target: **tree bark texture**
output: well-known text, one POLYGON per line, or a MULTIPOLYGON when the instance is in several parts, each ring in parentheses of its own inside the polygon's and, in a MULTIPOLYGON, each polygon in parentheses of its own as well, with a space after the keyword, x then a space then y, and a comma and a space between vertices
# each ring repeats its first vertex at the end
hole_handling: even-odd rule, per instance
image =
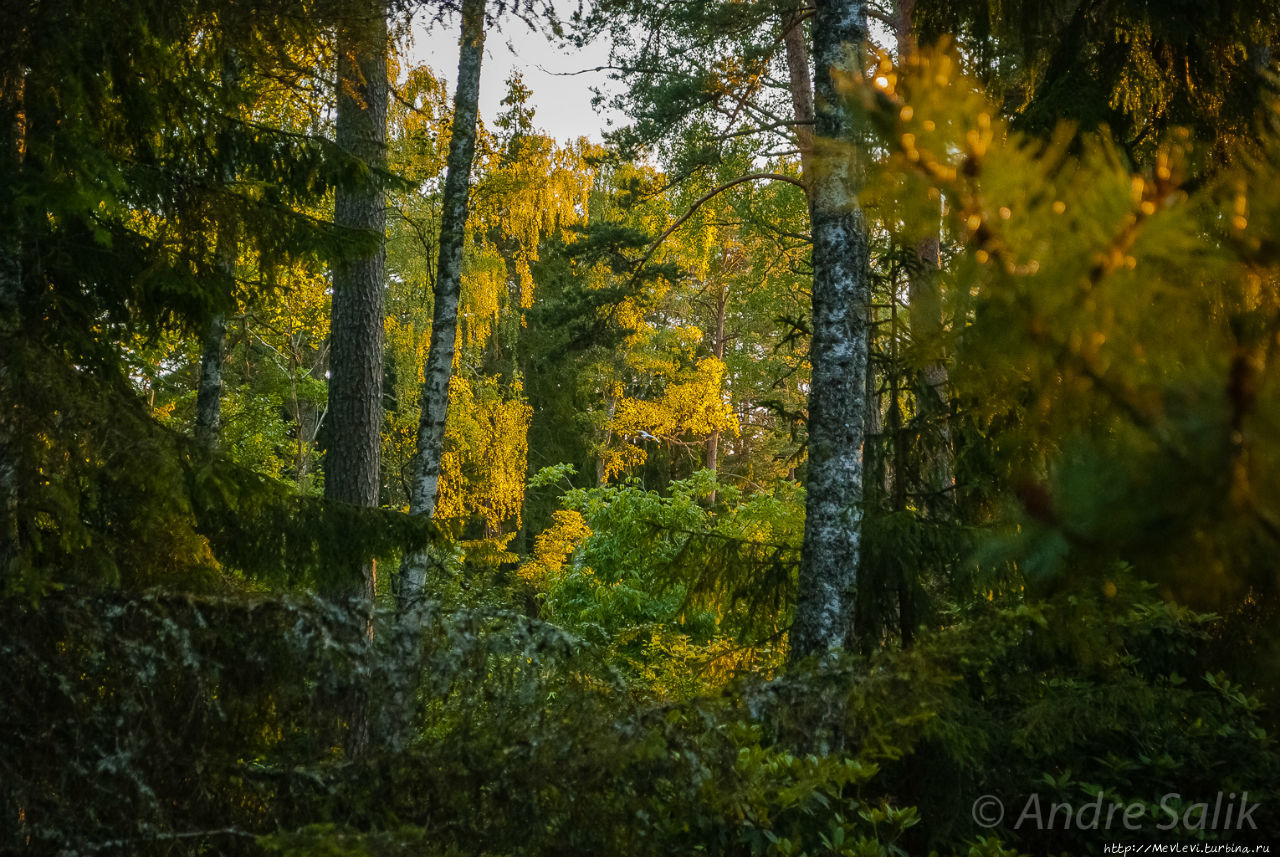
MULTIPOLYGON (((815 129, 814 95, 809 53, 803 25, 803 10, 799 8, 783 14, 781 25, 788 71, 797 145, 801 160, 802 175, 807 186, 811 189, 815 129)), ((811 198, 811 190, 806 193, 811 198)))
POLYGON ((940 242, 937 230, 916 244, 908 288, 909 310, 912 338, 929 354, 918 380, 916 395, 919 416, 928 433, 922 442, 921 479, 922 507, 927 516, 934 520, 950 520, 955 512, 953 461, 954 454, 950 428, 949 375, 940 347, 943 324, 939 279, 940 263, 940 242))
MULTIPOLYGON (((195 437, 198 444, 208 450, 216 449, 220 441, 221 425, 221 406, 226 335, 225 313, 217 312, 209 321, 205 330, 202 348, 196 407, 195 437)), ((217 267, 222 267, 220 259, 217 267)))
POLYGON ((857 0, 817 0, 813 28, 816 111, 816 145, 812 191, 813 261, 811 367, 808 422, 809 452, 805 531, 794 620, 790 637, 792 660, 845 647, 859 560, 866 394, 868 320, 870 293, 868 235, 857 197, 861 177, 855 152, 853 111, 837 88, 835 75, 844 72, 859 74, 867 27, 867 5, 857 0))
MULTIPOLYGON (((463 0, 459 68, 444 190, 430 343, 424 370, 420 419, 409 487, 411 513, 428 518, 433 517, 440 479, 450 381, 455 354, 465 231, 469 207, 470 179, 476 144, 478 103, 485 32, 485 0, 463 0)), ((403 603, 410 606, 424 595, 430 559, 426 551, 407 552, 401 567, 400 595, 403 603)))
MULTIPOLYGON (((943 316, 940 289, 940 236, 941 206, 939 202, 938 214, 915 243, 908 258, 908 293, 911 336, 928 357, 922 369, 916 393, 918 411, 921 421, 930 431, 921 444, 922 455, 919 491, 923 496, 922 509, 932 520, 949 520, 955 513, 953 462, 954 454, 949 421, 948 370, 940 347, 943 329, 943 316)), ((910 59, 918 50, 918 39, 913 22, 915 0, 898 0, 896 34, 900 62, 910 59)))
MULTIPOLYGON (((15 359, 23 348, 20 340, 22 327, 21 308, 22 281, 20 213, 14 203, 17 195, 14 187, 0 187, 0 223, 5 224, 0 234, 0 581, 15 570, 22 549, 19 510, 21 472, 18 380, 15 359)), ((4 68, 0 84, 0 157, 6 161, 0 175, 16 180, 23 163, 25 130, 24 83, 21 67, 4 68)))
MULTIPOLYGON (((223 367, 226 349, 226 314, 219 310, 208 321, 203 338, 196 407, 195 436, 198 443, 207 450, 214 450, 220 442, 223 367)), ((238 226, 229 205, 221 214, 218 222, 214 255, 215 275, 227 289, 228 302, 233 299, 237 256, 238 226)), ((235 109, 235 92, 239 79, 236 53, 229 49, 224 56, 221 83, 228 125, 232 122, 230 111, 235 109)), ((218 178, 224 192, 229 192, 235 180, 235 158, 230 146, 230 128, 226 128, 220 144, 218 178)))
MULTIPOLYGON (((380 177, 386 165, 387 77, 388 35, 385 2, 377 0, 354 7, 352 14, 340 24, 337 36, 337 96, 336 139, 339 147, 366 166, 359 180, 336 188, 334 222, 340 229, 363 233, 371 245, 357 253, 347 254, 334 266, 328 397, 329 442, 326 457, 325 499, 374 508, 379 502, 383 360, 383 298, 385 275, 385 195, 380 177)), ((373 596, 373 564, 364 567, 364 594, 373 596)))

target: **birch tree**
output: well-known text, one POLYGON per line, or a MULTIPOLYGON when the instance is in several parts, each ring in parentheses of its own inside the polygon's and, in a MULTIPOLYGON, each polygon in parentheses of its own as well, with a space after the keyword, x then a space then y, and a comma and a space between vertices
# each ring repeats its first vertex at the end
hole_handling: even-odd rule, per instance
POLYGON ((805 534, 790 645, 793 660, 844 646, 851 598, 858 568, 863 469, 862 449, 865 420, 867 356, 867 306, 870 296, 869 255, 865 220, 857 201, 860 177, 853 146, 854 118, 837 82, 843 74, 861 74, 861 55, 867 35, 867 6, 857 0, 818 0, 813 26, 814 79, 816 131, 812 201, 813 262, 811 363, 812 369, 808 416, 809 452, 805 534))
MULTIPOLYGON (((470 176, 475 153, 479 91, 485 34, 485 0, 464 0, 462 7, 459 65, 441 219, 438 268, 435 283, 431 339, 424 369, 419 427, 409 486, 411 514, 427 518, 433 517, 439 487, 449 385, 455 353, 465 231, 470 197, 470 176)), ((405 554, 401 568, 400 595, 403 604, 412 604, 424 594, 430 558, 425 551, 410 551, 405 554)))
MULTIPOLYGON (((195 435, 197 442, 206 449, 215 449, 220 440, 223 378, 222 373, 226 349, 226 314, 216 310, 208 321, 202 346, 196 408, 195 435)), ((235 277, 238 235, 237 223, 229 210, 224 210, 217 225, 214 265, 217 273, 228 284, 228 295, 235 277)), ((235 109, 234 91, 238 84, 237 58, 234 49, 224 50, 221 83, 227 125, 233 121, 229 111, 235 109)), ((234 154, 229 149, 230 132, 223 130, 217 180, 224 187, 230 188, 235 178, 234 154)))

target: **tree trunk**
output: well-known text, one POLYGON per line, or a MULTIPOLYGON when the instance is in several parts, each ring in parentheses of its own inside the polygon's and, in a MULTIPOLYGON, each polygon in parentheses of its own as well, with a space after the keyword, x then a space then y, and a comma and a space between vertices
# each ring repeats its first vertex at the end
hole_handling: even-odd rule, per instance
MULTIPOLYGON (((948 373, 940 347, 943 325, 941 298, 939 286, 941 210, 921 237, 915 243, 909 261, 908 299, 911 333, 914 340, 929 356, 922 370, 916 393, 918 414, 929 435, 923 439, 920 488, 923 498, 922 509, 932 520, 949 520, 955 513, 953 465, 953 450, 949 424, 948 373)), ((913 24, 915 0, 898 0, 896 36, 900 61, 911 58, 919 47, 913 24)))
MULTIPOLYGON (((714 337, 712 345, 713 354, 717 360, 723 363, 726 340, 725 332, 727 304, 729 291, 727 285, 722 285, 717 298, 714 337)), ((720 435, 720 430, 716 429, 708 436, 706 448, 705 468, 713 473, 717 472, 718 466, 720 435)), ((711 504, 715 504, 717 497, 714 489, 710 495, 709 500, 711 504)))
MULTIPOLYGON (((0 191, 0 223, 5 224, 0 234, 0 583, 15 570, 21 551, 21 530, 19 525, 20 443, 18 380, 13 362, 20 349, 21 324, 21 219, 15 204, 16 194, 13 188, 3 187, 0 191)), ((23 161, 25 128, 23 75, 20 68, 7 68, 0 83, 0 157, 8 162, 1 174, 16 180, 23 161)))
MULTIPOLYGON (((295 482, 299 492, 309 493, 312 476, 312 454, 320 430, 327 416, 327 409, 298 394, 298 385, 296 379, 291 385, 293 390, 295 421, 295 482)), ((301 374, 309 356, 313 359, 305 373, 310 380, 322 381, 328 369, 327 352, 324 343, 314 355, 310 354, 305 337, 299 332, 291 332, 289 336, 290 344, 290 357, 296 373, 301 374)))
POLYGON ((943 323, 939 289, 940 245, 938 234, 936 230, 932 235, 918 242, 914 251, 915 258, 908 289, 912 338, 930 355, 920 374, 916 395, 919 419, 929 433, 922 444, 921 479, 922 507, 926 515, 933 520, 950 520, 955 514, 953 451, 949 420, 948 371, 940 350, 943 323))
MULTIPOLYGON (((409 487, 411 513, 428 518, 433 515, 439 486, 450 380, 455 353, 464 241, 469 202, 470 178, 476 143, 478 102, 485 31, 485 0, 463 0, 459 68, 443 202, 430 345, 424 369, 419 428, 409 487)), ((400 594, 403 605, 411 605, 424 595, 430 558, 426 550, 406 553, 401 568, 400 594)))
MULTIPOLYGON (((888 469, 885 451, 884 424, 882 413, 883 406, 877 361, 873 360, 880 320, 874 307, 869 310, 868 363, 865 379, 867 401, 864 446, 863 521, 882 514, 889 492, 888 469)), ((856 645, 867 656, 880 644, 884 630, 884 569, 875 565, 875 558, 864 554, 860 559, 860 568, 856 583, 855 610, 846 610, 846 644, 850 647, 856 645)))
MULTIPOLYGON (((369 167, 362 179, 336 188, 334 222, 341 229, 361 232, 374 242, 369 249, 347 254, 334 266, 330 340, 331 368, 328 392, 329 443, 326 458, 325 499, 375 508, 379 502, 383 363, 383 297, 385 274, 385 197, 381 176, 386 164, 387 74, 387 20, 384 0, 361 4, 339 26, 337 37, 337 95, 336 140, 340 148, 369 167)), ((359 591, 372 600, 375 583, 375 565, 366 562, 362 570, 363 585, 359 591)))
MULTIPOLYGON (((207 450, 215 450, 220 442, 222 385, 222 376, 225 357, 226 326, 224 313, 218 312, 209 320, 204 333, 197 393, 195 429, 195 439, 200 446, 207 450)), ((222 261, 219 257, 214 263, 222 273, 222 261)), ((222 255, 220 246, 217 256, 222 255)))
POLYGON ((814 106, 813 79, 811 75, 809 54, 804 32, 802 8, 784 13, 782 20, 783 39, 788 67, 796 138, 801 160, 802 175, 809 188, 808 196, 812 199, 811 183, 814 142, 814 106))
POLYGON ((862 52, 867 33, 867 9, 864 0, 817 0, 814 24, 816 143, 812 189, 813 261, 811 367, 808 422, 809 454, 805 533, 794 621, 790 636, 792 660, 844 647, 858 569, 863 471, 862 449, 865 424, 868 318, 870 291, 868 235, 857 197, 860 181, 854 141, 854 121, 851 109, 837 89, 834 72, 860 73, 862 52))
MULTIPOLYGON (((893 459, 891 495, 891 511, 898 514, 906 509, 907 492, 906 441, 903 415, 901 406, 900 371, 901 363, 898 356, 898 343, 900 339, 896 295, 891 297, 891 350, 889 388, 890 402, 888 415, 893 459)), ((899 625, 902 646, 907 649, 913 644, 915 628, 914 591, 914 569, 900 566, 896 577, 899 625)))
MULTIPOLYGON (((223 365, 226 351, 226 314, 219 310, 209 319, 203 338, 200 373, 197 392, 195 431, 196 441, 207 450, 215 450, 220 440, 223 365)), ((229 206, 221 213, 217 229, 214 257, 215 276, 226 285, 228 302, 233 300, 237 254, 238 230, 234 215, 229 206)), ((229 49, 224 56, 221 77, 221 86, 227 125, 231 123, 230 111, 234 110, 237 102, 235 91, 239 81, 236 53, 229 49)), ((219 174, 218 178, 224 192, 228 192, 235 179, 235 159, 230 147, 230 128, 226 128, 221 144, 219 174)))
POLYGON ((614 395, 611 387, 605 392, 606 408, 606 418, 604 436, 600 448, 600 452, 596 459, 596 486, 600 487, 606 484, 608 472, 607 461, 608 449, 612 441, 612 431, 611 426, 616 413, 617 399, 614 395))

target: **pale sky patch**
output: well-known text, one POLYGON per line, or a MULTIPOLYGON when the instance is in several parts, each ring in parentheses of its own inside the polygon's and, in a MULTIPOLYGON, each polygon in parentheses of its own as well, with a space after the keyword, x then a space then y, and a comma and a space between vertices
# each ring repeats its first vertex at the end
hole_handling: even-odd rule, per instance
MULTIPOLYGON (((531 89, 535 126, 561 142, 584 136, 600 143, 607 118, 612 118, 615 126, 623 124, 623 117, 615 113, 601 115, 592 106, 592 87, 610 87, 606 71, 585 71, 606 64, 608 60, 608 43, 600 40, 581 50, 570 48, 562 50, 546 35, 529 29, 523 22, 512 19, 504 22, 502 30, 490 30, 486 37, 480 96, 480 112, 484 122, 491 127, 502 109, 500 102, 506 93, 506 80, 514 68, 522 72, 526 86, 531 89)), ((456 15, 430 28, 419 19, 414 22, 409 58, 414 65, 425 63, 449 83, 449 93, 452 98, 458 65, 458 22, 456 15)))

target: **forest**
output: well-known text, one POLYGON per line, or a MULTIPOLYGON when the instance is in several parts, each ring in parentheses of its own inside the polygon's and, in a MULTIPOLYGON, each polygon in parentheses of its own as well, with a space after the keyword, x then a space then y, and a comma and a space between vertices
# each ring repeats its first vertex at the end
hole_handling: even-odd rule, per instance
POLYGON ((1280 826, 1280 417, 1280 331, 1280 3, 1247 0, 0 0, 0 854, 354 857, 635 857, 675 855, 913 857, 1268 852, 1280 826), (541 125, 530 80, 491 69, 506 42, 568 56, 603 49, 608 85, 579 110, 622 117, 599 136, 561 139, 541 125), (412 48, 425 29, 457 40, 456 65, 412 48))

